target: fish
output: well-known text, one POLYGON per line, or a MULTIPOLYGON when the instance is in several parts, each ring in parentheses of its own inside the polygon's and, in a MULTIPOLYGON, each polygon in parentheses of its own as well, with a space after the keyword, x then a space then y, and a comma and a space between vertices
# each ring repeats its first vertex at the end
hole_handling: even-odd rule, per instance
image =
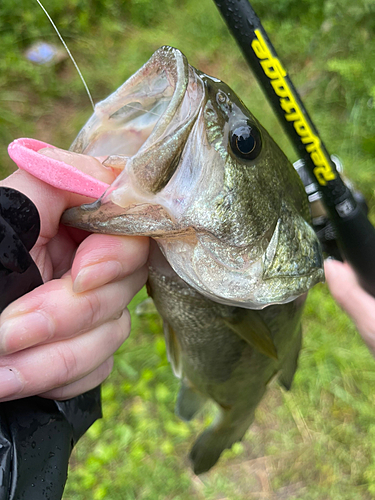
POLYGON ((309 289, 324 278, 322 253, 319 242, 310 224, 309 206, 301 180, 285 155, 267 132, 227 84, 194 68, 179 49, 165 46, 157 50, 145 64, 108 98, 97 104, 93 114, 72 144, 71 151, 100 158, 104 167, 112 169, 118 177, 96 202, 68 209, 61 220, 65 224, 93 232, 122 235, 141 235, 151 237, 147 290, 163 320, 167 352, 174 374, 182 381, 176 404, 176 414, 183 420, 190 421, 209 399, 216 403, 218 411, 213 423, 197 438, 189 454, 195 474, 205 473, 215 465, 223 451, 242 439, 254 418, 254 412, 275 376, 286 389, 290 389, 297 366, 302 339, 301 320, 305 299, 309 289))

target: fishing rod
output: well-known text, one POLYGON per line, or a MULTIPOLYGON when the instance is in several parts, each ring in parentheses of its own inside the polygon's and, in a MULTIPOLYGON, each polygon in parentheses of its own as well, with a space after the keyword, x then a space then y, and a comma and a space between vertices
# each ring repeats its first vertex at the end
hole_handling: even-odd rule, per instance
POLYGON ((375 229, 350 190, 342 180, 317 130, 305 108, 298 93, 280 60, 259 19, 248 0, 214 0, 216 5, 250 66, 262 87, 282 125, 312 178, 316 180, 323 201, 339 240, 339 246, 344 257, 354 269, 363 288, 375 297, 375 229))

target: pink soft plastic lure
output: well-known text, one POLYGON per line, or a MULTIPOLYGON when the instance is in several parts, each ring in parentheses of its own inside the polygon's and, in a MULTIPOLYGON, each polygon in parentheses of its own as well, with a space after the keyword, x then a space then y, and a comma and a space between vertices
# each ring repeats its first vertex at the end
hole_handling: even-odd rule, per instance
POLYGON ((56 149, 56 147, 38 140, 26 138, 21 138, 14 141, 9 145, 8 150, 9 155, 19 168, 26 171, 35 177, 59 189, 86 196, 97 199, 108 189, 109 184, 102 182, 70 165, 39 153, 40 149, 49 148, 56 149))

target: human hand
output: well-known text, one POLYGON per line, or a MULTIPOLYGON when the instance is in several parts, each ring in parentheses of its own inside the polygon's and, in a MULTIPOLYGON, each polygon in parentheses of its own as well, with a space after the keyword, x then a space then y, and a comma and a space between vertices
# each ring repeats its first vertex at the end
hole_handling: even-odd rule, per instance
POLYGON ((374 356, 375 356, 375 298, 368 294, 359 284, 355 274, 349 264, 329 259, 325 263, 325 270, 326 280, 331 293, 334 298, 340 306, 353 319, 360 334, 374 356))
MULTIPOLYGON (((32 200, 37 207, 41 218, 41 228, 40 235, 31 253, 43 277, 44 284, 10 304, 0 316, 0 402, 35 395, 55 399, 67 399, 87 391, 100 384, 109 374, 112 368, 113 354, 130 334, 130 317, 126 306, 145 283, 147 276, 148 238, 138 237, 124 237, 92 234, 58 225, 64 209, 92 201, 87 198, 62 191, 48 185, 23 171, 17 171, 0 184, 21 191, 32 200)), ((79 160, 79 168, 107 183, 111 183, 114 177, 112 171, 97 169, 95 164, 79 160)))

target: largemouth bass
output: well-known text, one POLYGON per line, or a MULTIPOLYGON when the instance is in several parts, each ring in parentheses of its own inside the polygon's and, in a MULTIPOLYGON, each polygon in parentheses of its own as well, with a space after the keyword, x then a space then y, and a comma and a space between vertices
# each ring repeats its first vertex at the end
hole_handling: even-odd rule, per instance
POLYGON ((307 290, 323 279, 322 258, 319 242, 309 224, 309 209, 303 186, 293 167, 266 131, 226 84, 193 68, 179 50, 162 46, 148 62, 113 94, 96 106, 94 114, 83 128, 72 145, 72 151, 102 158, 104 165, 118 171, 117 178, 103 196, 94 203, 68 210, 63 217, 63 223, 95 232, 128 235, 145 235, 153 238, 149 262, 148 291, 163 319, 168 356, 176 376, 181 379, 181 389, 177 399, 176 412, 183 419, 190 420, 208 397, 216 402, 219 409, 217 419, 195 442, 190 455, 195 473, 207 471, 217 462, 223 450, 242 438, 254 418, 254 412, 274 374, 289 390, 296 368, 301 342, 301 315, 307 290))

